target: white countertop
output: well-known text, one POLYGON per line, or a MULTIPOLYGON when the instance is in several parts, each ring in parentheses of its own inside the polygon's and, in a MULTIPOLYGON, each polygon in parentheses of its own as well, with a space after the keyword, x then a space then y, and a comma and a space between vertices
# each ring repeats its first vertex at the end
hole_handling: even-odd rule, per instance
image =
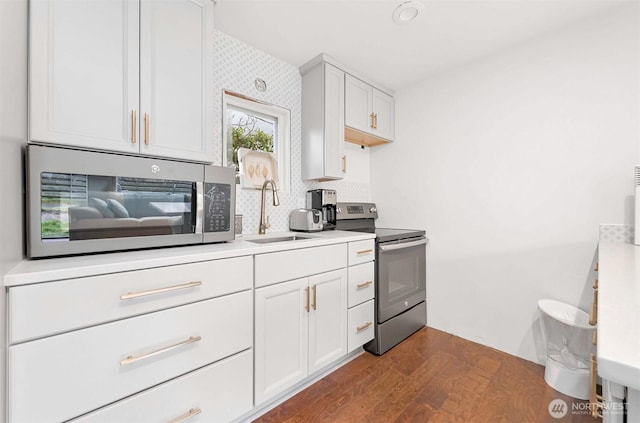
POLYGON ((21 285, 135 270, 219 259, 274 252, 302 248, 314 247, 376 238, 374 234, 334 230, 311 233, 291 232, 269 233, 265 236, 251 235, 242 236, 231 242, 123 252, 31 260, 24 260, 5 275, 4 282, 5 286, 16 286, 21 285), (300 240, 261 244, 250 242, 250 239, 283 237, 287 235, 295 235, 312 238, 300 240))
POLYGON ((597 353, 598 373, 601 377, 636 390, 640 390, 640 247, 625 243, 601 242, 599 245, 597 347, 597 353))

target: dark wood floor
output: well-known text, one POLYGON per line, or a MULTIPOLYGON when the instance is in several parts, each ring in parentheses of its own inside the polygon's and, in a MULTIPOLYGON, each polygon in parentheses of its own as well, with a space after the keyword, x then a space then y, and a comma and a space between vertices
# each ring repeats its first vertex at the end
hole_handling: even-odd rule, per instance
POLYGON ((544 382, 544 367, 431 328, 424 328, 381 357, 365 353, 256 420, 261 423, 276 422, 444 422, 536 423, 541 422, 599 422, 585 413, 571 411, 572 403, 585 403, 557 393, 544 382), (549 402, 557 398, 564 399, 570 408, 564 418, 555 419, 548 412, 549 402))

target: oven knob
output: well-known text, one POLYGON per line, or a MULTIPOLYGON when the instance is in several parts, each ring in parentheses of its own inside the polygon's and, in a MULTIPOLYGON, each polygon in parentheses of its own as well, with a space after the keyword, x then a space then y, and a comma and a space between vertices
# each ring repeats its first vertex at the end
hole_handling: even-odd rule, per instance
POLYGON ((369 210, 370 213, 376 213, 377 211, 376 207, 371 207, 369 210))
POLYGON ((336 210, 337 214, 341 214, 342 212, 341 208, 337 208, 336 210))

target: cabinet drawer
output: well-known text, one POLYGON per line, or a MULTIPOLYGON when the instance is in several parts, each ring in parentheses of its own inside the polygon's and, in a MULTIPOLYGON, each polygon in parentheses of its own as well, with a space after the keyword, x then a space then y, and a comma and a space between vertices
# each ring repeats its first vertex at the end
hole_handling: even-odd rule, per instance
POLYGON ((248 350, 161 385, 74 420, 73 423, 110 423, 167 422, 182 416, 186 417, 190 412, 195 413, 199 411, 199 418, 192 421, 211 422, 228 422, 251 410, 253 390, 253 357, 252 350, 248 350))
POLYGON ((351 266, 375 260, 375 240, 371 239, 372 240, 366 240, 348 243, 348 265, 351 266))
POLYGON ((248 348, 252 347, 252 291, 247 291, 230 295, 42 339, 11 346, 8 353, 9 414, 11 422, 36 422, 61 421, 77 416, 248 348))
POLYGON ((346 243, 326 246, 293 250, 272 253, 260 254, 255 256, 255 286, 259 287, 321 273, 346 267, 347 263, 347 248, 346 243))
POLYGON ((89 277, 9 288, 9 329, 10 343, 15 343, 146 313, 252 288, 253 275, 252 256, 210 261, 89 277), (120 297, 132 292, 135 296, 127 300, 120 297), (176 288, 164 292, 162 288, 176 288), (135 294, 148 294, 136 298, 135 294))
POLYGON ((375 274, 374 265, 374 261, 351 267, 348 268, 348 307, 352 307, 374 298, 375 292, 374 278, 375 274))
POLYGON ((348 310, 348 352, 355 350, 374 338, 374 300, 369 300, 369 301, 352 308, 348 310))

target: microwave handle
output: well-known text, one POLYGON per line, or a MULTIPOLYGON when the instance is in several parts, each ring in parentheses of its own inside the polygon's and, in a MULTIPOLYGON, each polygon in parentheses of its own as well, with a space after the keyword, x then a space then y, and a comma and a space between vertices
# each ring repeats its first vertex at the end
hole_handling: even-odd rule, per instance
POLYGON ((196 182, 196 217, 195 234, 203 234, 204 214, 204 182, 196 182))

